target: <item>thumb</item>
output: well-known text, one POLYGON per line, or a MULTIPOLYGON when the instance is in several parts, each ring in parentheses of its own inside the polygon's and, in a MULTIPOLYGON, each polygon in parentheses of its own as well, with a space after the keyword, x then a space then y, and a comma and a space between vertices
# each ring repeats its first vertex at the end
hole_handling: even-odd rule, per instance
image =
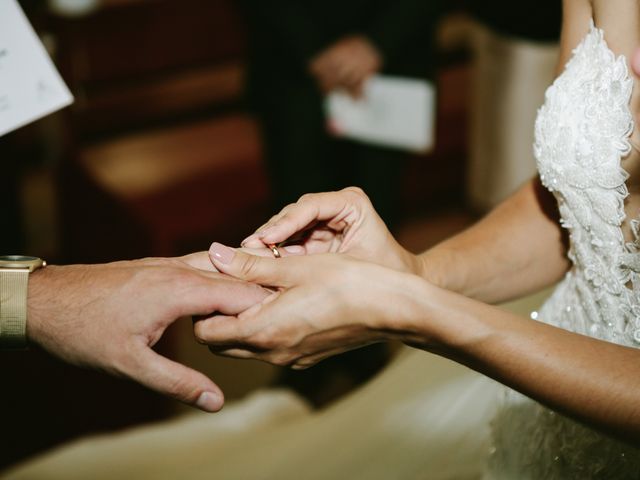
POLYGON ((240 250, 236 250, 216 242, 214 242, 209 249, 209 255, 216 268, 221 272, 242 280, 266 286, 277 287, 288 287, 290 282, 286 280, 287 274, 284 262, 285 258, 278 259, 258 256, 248 254, 240 250))
POLYGON ((125 372, 129 378, 159 393, 195 407, 207 412, 215 412, 220 410, 224 403, 224 393, 208 377, 203 374, 160 355, 146 345, 133 355, 135 359, 129 372, 125 372))

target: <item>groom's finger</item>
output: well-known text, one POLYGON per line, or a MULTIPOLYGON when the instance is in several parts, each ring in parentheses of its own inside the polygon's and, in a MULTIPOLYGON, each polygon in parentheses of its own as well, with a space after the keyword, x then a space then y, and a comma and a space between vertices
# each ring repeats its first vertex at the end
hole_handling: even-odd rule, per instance
POLYGON ((269 296, 271 292, 253 283, 243 281, 218 273, 190 270, 188 275, 183 276, 172 297, 175 311, 178 316, 208 315, 214 312, 221 312, 227 314, 234 315, 262 302, 269 296))
POLYGON ((200 319, 194 323, 194 336, 199 343, 208 345, 211 350, 219 349, 242 348, 246 347, 248 334, 245 323, 239 321, 237 317, 224 315, 215 315, 208 318, 200 319))
POLYGON ((353 186, 337 192, 327 192, 303 195, 296 203, 285 208, 281 217, 271 223, 264 228, 259 236, 264 243, 276 243, 286 240, 296 233, 303 230, 320 221, 332 221, 337 228, 342 224, 348 213, 349 202, 353 200, 351 196, 357 190, 353 186))
POLYGON ((128 362, 124 372, 127 376, 160 393, 208 412, 215 412, 221 409, 224 403, 224 396, 220 388, 207 377, 201 373, 164 357, 160 355, 145 345, 133 350, 132 361, 128 362))

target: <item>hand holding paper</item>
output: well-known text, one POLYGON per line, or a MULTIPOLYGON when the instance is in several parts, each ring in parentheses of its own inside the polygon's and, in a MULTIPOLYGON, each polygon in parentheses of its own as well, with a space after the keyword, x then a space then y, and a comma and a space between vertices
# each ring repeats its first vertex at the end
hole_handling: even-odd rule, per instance
POLYGON ((423 80, 378 75, 374 75, 365 85, 363 97, 355 100, 346 92, 338 90, 329 94, 326 99, 326 107, 330 130, 336 135, 368 143, 417 151, 426 151, 433 147, 434 142, 435 90, 433 85, 423 80))
POLYGON ((341 39, 320 53, 311 61, 310 70, 315 77, 322 91, 328 92, 341 87, 346 90, 355 98, 362 96, 365 82, 382 67, 383 60, 378 50, 364 35, 352 35, 341 39))
POLYGON ((1 0, 0 5, 0 136, 68 105, 73 102, 73 98, 54 66, 45 49, 18 4, 15 0, 1 0))

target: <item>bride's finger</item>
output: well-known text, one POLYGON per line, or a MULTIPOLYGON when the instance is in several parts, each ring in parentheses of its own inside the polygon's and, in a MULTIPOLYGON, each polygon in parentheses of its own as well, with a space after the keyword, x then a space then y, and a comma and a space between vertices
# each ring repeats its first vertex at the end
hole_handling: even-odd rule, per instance
POLYGON ((266 222, 259 227, 250 235, 244 239, 241 243, 242 247, 256 248, 260 248, 261 245, 264 245, 259 236, 262 231, 269 226, 275 222, 283 215, 283 210, 274 215, 266 222))
POLYGON ((240 348, 219 349, 214 347, 209 347, 209 349, 213 354, 224 357, 242 359, 251 359, 256 358, 256 353, 240 348))
POLYGON ((310 225, 320 222, 328 222, 337 230, 343 229, 355 220, 354 216, 356 204, 367 198, 359 188, 351 187, 337 192, 329 192, 305 195, 295 204, 285 209, 281 218, 269 223, 257 236, 263 243, 277 243, 285 241, 295 234, 308 229, 310 225))
MULTIPOLYGON (((261 242, 261 247, 257 248, 253 248, 243 247, 238 249, 238 250, 248 254, 262 257, 274 257, 275 253, 273 249, 261 242)), ((289 246, 275 247, 280 257, 285 257, 290 256, 303 255, 307 253, 306 249, 302 246, 298 245, 287 245, 289 246)))
MULTIPOLYGON (((266 222, 257 229, 256 228, 255 232, 246 238, 241 242, 241 246, 246 247, 255 248, 259 248, 263 243, 261 239, 261 235, 265 230, 278 223, 287 213, 293 209, 297 208, 297 203, 291 203, 282 208, 278 213, 274 215, 266 222)), ((313 225, 309 225, 310 228, 313 225)))
POLYGON ((212 263, 206 251, 202 251, 182 256, 177 259, 188 265, 194 268, 201 270, 213 272, 219 272, 212 263))
MULTIPOLYGON (((353 198, 353 194, 365 198, 364 192, 357 187, 349 187, 340 191, 304 194, 296 203, 288 204, 277 214, 273 216, 253 233, 240 243, 244 247, 259 248, 260 243, 280 243, 290 239, 293 235, 298 234, 310 229, 319 222, 330 221, 335 224, 341 221, 340 213, 350 204, 349 200, 362 200, 362 198, 353 198)), ((334 225, 339 228, 339 225, 334 225)))

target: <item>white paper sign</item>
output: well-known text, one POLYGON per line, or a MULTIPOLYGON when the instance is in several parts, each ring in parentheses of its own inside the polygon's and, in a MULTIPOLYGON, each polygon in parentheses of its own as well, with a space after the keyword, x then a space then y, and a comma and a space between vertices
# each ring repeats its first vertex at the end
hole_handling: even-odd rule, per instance
POLYGON ((436 97, 435 88, 427 81, 409 78, 374 75, 366 84, 363 97, 356 100, 346 93, 341 91, 331 92, 326 99, 326 106, 329 128, 335 135, 368 143, 417 151, 427 151, 434 146, 434 132, 436 97))
POLYGON ((0 0, 0 136, 68 105, 73 102, 73 98, 54 65, 16 0, 0 0))

